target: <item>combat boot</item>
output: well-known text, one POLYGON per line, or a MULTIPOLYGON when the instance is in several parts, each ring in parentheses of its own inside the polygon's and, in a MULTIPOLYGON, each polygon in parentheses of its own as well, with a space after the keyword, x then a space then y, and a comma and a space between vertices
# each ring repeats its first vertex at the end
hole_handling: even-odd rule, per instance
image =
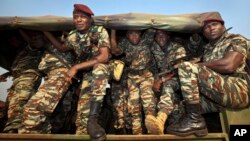
POLYGON ((208 133, 207 127, 204 119, 201 114, 201 107, 200 103, 194 104, 186 103, 186 114, 181 118, 179 122, 173 124, 167 127, 167 133, 168 133, 180 136, 186 136, 194 134, 199 137, 204 136, 206 136, 208 133))
POLYGON ((101 108, 101 104, 100 102, 92 101, 91 100, 90 106, 90 110, 89 117, 87 125, 87 130, 90 136, 91 140, 96 141, 102 141, 106 139, 106 135, 105 131, 98 123, 99 111, 101 108))
POLYGON ((174 108, 170 115, 168 115, 168 120, 167 118, 168 125, 174 124, 178 122, 184 115, 185 117, 185 107, 183 103, 181 102, 178 104, 174 105, 174 108))
POLYGON ((157 117, 156 117, 152 115, 148 115, 145 120, 146 127, 148 131, 149 134, 164 134, 164 126, 168 116, 165 112, 158 112, 157 117))

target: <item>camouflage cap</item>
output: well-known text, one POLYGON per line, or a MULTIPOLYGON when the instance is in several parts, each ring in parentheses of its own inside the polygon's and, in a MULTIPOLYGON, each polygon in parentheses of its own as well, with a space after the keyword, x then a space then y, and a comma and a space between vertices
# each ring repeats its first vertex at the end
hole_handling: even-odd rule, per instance
POLYGON ((222 25, 224 25, 224 21, 219 13, 214 13, 206 17, 203 21, 203 26, 205 26, 208 22, 212 21, 216 21, 221 22, 222 25))
POLYGON ((87 6, 82 4, 74 4, 74 12, 83 12, 89 15, 94 15, 94 14, 91 9, 87 6))

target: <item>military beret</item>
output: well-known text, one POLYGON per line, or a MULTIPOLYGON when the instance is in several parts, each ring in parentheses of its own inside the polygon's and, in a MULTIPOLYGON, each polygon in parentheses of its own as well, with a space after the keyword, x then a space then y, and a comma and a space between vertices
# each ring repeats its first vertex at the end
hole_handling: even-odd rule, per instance
POLYGON ((204 27, 208 22, 212 21, 216 21, 222 23, 220 24, 224 25, 224 21, 220 15, 219 13, 214 13, 216 14, 212 14, 204 19, 203 22, 204 27))
POLYGON ((74 4, 74 12, 78 11, 83 12, 90 15, 94 15, 94 14, 91 9, 87 6, 82 4, 74 4))

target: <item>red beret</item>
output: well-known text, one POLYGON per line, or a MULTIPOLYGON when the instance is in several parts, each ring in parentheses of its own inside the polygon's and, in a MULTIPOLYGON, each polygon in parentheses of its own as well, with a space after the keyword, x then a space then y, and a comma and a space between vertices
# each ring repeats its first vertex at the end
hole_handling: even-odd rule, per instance
POLYGON ((94 15, 94 14, 91 9, 87 6, 82 4, 74 4, 74 11, 78 11, 83 12, 90 15, 94 15))
POLYGON ((207 17, 203 20, 203 25, 205 25, 209 22, 211 21, 215 21, 219 22, 223 25, 224 25, 224 21, 219 13, 216 13, 212 14, 207 17))

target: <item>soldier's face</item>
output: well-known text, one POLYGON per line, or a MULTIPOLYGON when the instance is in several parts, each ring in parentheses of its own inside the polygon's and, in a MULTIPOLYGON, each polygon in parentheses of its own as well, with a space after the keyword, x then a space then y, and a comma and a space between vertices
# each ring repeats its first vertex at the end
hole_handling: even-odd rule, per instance
POLYGON ((156 43, 161 47, 165 46, 169 40, 169 35, 165 32, 157 32, 155 38, 156 43))
POLYGON ((10 37, 8 40, 8 44, 9 42, 10 46, 15 48, 18 49, 22 48, 25 43, 25 41, 19 37, 15 36, 10 37))
POLYGON ((30 40, 31 38, 30 46, 33 48, 38 48, 36 49, 43 48, 45 46, 46 42, 44 37, 42 33, 40 32, 29 32, 30 40))
POLYGON ((79 32, 84 32, 88 30, 91 25, 92 20, 90 19, 92 18, 82 12, 75 12, 73 15, 73 21, 76 28, 79 32))
POLYGON ((223 26, 221 23, 221 22, 216 21, 212 21, 207 23, 206 24, 203 28, 203 34, 207 39, 211 41, 211 40, 215 40, 221 37, 225 30, 224 24, 223 26))
POLYGON ((137 45, 139 43, 141 35, 141 31, 135 30, 131 30, 127 31, 127 37, 130 42, 135 45, 137 45))

